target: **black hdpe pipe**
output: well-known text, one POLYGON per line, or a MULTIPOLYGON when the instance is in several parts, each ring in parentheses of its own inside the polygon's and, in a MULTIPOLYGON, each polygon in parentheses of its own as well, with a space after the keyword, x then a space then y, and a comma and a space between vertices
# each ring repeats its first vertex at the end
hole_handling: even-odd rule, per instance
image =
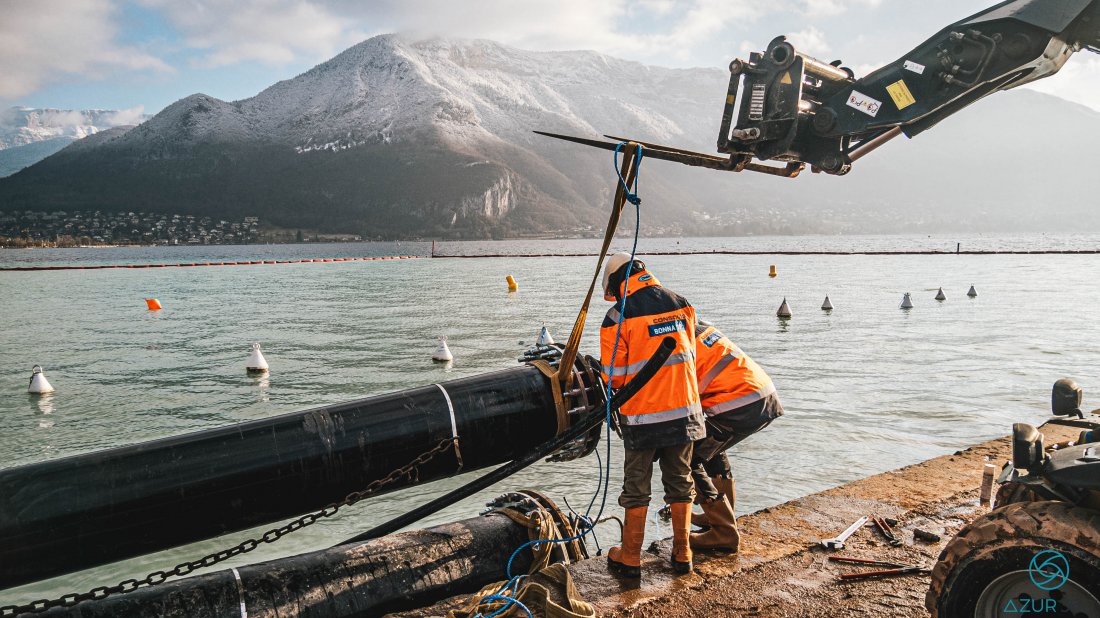
MULTIPOLYGON (((604 410, 594 410, 552 440, 539 446, 515 460, 409 512, 377 526, 362 534, 347 540, 344 544, 359 542, 391 534, 488 487, 514 474, 554 452, 593 429, 606 419, 604 410)), ((612 410, 618 409, 648 383, 669 358, 676 345, 673 338, 665 337, 654 354, 632 380, 611 397, 609 405, 612 410)))
MULTIPOLYGON (((343 500, 351 492, 361 490, 458 434, 462 461, 451 448, 418 467, 416 478, 403 477, 380 493, 510 461, 531 452, 557 434, 556 412, 549 380, 536 367, 524 366, 331 406, 0 471, 0 588, 7 588, 300 515, 343 500)), ((581 370, 578 384, 588 390, 588 402, 602 402, 605 396, 591 371, 581 370)))
MULTIPOLYGON (((503 515, 493 514, 426 529, 389 534, 497 482, 549 455, 598 426, 605 417, 603 410, 594 410, 557 437, 534 448, 517 459, 405 515, 385 523, 352 540, 332 548, 227 570, 212 572, 98 600, 85 601, 73 607, 50 609, 46 617, 95 618, 136 618, 153 614, 167 618, 198 616, 234 618, 238 616, 277 616, 287 612, 320 618, 372 615, 429 605, 449 596, 472 592, 501 579, 502 571, 514 550, 528 540, 529 531, 503 515)), ((666 361, 675 347, 674 341, 666 336, 658 350, 637 375, 612 397, 610 405, 616 409, 637 393, 666 361)), ((527 555, 520 555, 513 566, 522 571, 530 563, 527 555)))
MULTIPOLYGON (((42 614, 20 614, 45 618, 241 618, 276 618, 280 617, 327 618, 373 616, 430 605, 449 596, 467 594, 501 579, 502 569, 514 549, 529 540, 529 530, 501 514, 492 514, 419 530, 414 530, 359 544, 341 546, 203 574, 65 607, 54 608, 42 614)), ((526 572, 530 564, 529 551, 517 556, 514 568, 526 572)))

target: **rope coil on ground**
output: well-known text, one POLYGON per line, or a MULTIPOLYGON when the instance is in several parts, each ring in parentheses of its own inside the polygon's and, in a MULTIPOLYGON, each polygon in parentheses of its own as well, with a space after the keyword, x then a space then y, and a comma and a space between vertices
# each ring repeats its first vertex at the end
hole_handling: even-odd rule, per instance
POLYGON ((562 550, 563 561, 551 563, 551 556, 556 546, 574 534, 567 521, 556 522, 551 512, 541 504, 526 514, 513 507, 497 509, 490 512, 501 514, 529 530, 530 542, 526 545, 532 548, 532 564, 527 575, 515 576, 504 582, 498 582, 484 587, 461 608, 449 611, 448 618, 508 618, 533 615, 532 608, 542 615, 553 618, 592 618, 596 615, 594 606, 581 599, 565 563, 582 557, 573 551, 562 550), (551 587, 563 592, 565 605, 555 602, 551 587))

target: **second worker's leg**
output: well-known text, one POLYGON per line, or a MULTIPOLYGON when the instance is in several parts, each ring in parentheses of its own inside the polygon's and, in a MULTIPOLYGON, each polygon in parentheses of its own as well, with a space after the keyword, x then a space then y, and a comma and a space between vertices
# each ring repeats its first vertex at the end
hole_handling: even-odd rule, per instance
MULTIPOLYGON (((723 492, 724 480, 732 478, 732 473, 726 451, 731 440, 721 427, 717 426, 708 419, 707 427, 708 436, 694 444, 692 460, 692 475, 695 482, 696 494, 695 502, 700 505, 718 499, 723 492)), ((705 510, 702 514, 692 512, 692 524, 701 527, 709 527, 710 523, 705 510)))
MULTIPOLYGON (((727 455, 723 452, 706 462, 703 473, 713 475, 708 480, 717 491, 712 499, 701 503, 710 530, 700 534, 691 534, 691 546, 696 549, 719 549, 736 553, 740 546, 740 538, 734 509, 735 501, 735 487, 727 455)), ((693 474, 697 473, 693 468, 693 474)))

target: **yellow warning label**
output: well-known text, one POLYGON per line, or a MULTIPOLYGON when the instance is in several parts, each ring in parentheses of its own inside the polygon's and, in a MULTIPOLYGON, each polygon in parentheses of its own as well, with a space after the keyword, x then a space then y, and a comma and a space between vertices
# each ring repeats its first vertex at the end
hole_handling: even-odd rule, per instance
POLYGON ((782 84, 789 85, 793 83, 792 78, 790 73, 784 73, 783 77, 781 79, 780 83, 782 84))
POLYGON ((916 102, 916 101, 903 79, 898 81, 885 87, 888 93, 899 110, 902 110, 916 102))
POLYGON ((727 105, 732 105, 735 101, 735 95, 728 95, 727 98, 727 105))

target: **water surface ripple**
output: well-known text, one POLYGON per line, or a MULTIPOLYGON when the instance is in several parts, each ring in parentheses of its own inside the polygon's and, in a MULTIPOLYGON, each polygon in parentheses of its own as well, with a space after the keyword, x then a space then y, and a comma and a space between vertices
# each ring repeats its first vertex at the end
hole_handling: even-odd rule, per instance
MULTIPOLYGON (((579 307, 594 259, 573 258, 413 260, 209 268, 0 273, 0 466, 4 468, 339 402, 512 366, 543 325, 564 339, 579 307), (262 342, 272 373, 261 379, 246 377, 242 366, 252 341, 262 342), (42 399, 24 394, 30 367, 42 363, 58 393, 42 399), (456 361, 448 368, 430 362, 437 335, 447 334, 456 361), (154 314, 145 309, 143 297, 159 298, 165 309, 154 314), (503 278, 516 276, 520 292, 508 295, 503 278)), ((646 260, 662 282, 694 302, 700 315, 717 324, 772 374, 789 414, 734 451, 740 512, 750 511, 858 478, 941 455, 1008 432, 1014 421, 1039 422, 1048 412, 1050 384, 1071 375, 1085 387, 1086 403, 1097 408, 1100 313, 1095 307, 1100 257, 1086 255, 760 256, 659 256, 646 260), (785 296, 795 314, 783 322, 773 314, 785 296), (898 310, 903 292, 913 293, 914 310, 898 310), (830 315, 818 309, 827 293, 836 308, 830 315), (769 264, 777 264, 779 277, 767 278, 769 264), (977 286, 979 298, 966 298, 969 285, 977 286), (941 285, 949 300, 932 300, 941 285)), ((428 254, 428 243, 365 243, 348 245, 0 251, 0 265, 152 262, 428 254)), ((252 562, 327 546, 410 509, 479 474, 475 473, 374 499, 232 563, 252 562)), ((642 239, 643 251, 717 249, 848 250, 953 249, 957 239, 918 237, 642 239)), ((245 532, 0 592, 0 604, 78 591, 171 566, 246 538, 245 532)), ((587 504, 596 483, 596 457, 565 464, 542 463, 431 518, 426 525, 473 516, 488 499, 508 488, 536 487, 575 506, 587 504)), ((440 252, 523 253, 595 251, 597 241, 511 241, 500 243, 439 243, 440 252)), ((963 248, 1096 249, 1097 236, 1036 237, 966 237, 963 248)), ((597 329, 607 303, 596 298, 582 352, 598 354, 597 329)), ((609 507, 617 512, 620 443, 615 442, 609 507)), ((610 525, 600 535, 605 542, 616 536, 610 525)))

